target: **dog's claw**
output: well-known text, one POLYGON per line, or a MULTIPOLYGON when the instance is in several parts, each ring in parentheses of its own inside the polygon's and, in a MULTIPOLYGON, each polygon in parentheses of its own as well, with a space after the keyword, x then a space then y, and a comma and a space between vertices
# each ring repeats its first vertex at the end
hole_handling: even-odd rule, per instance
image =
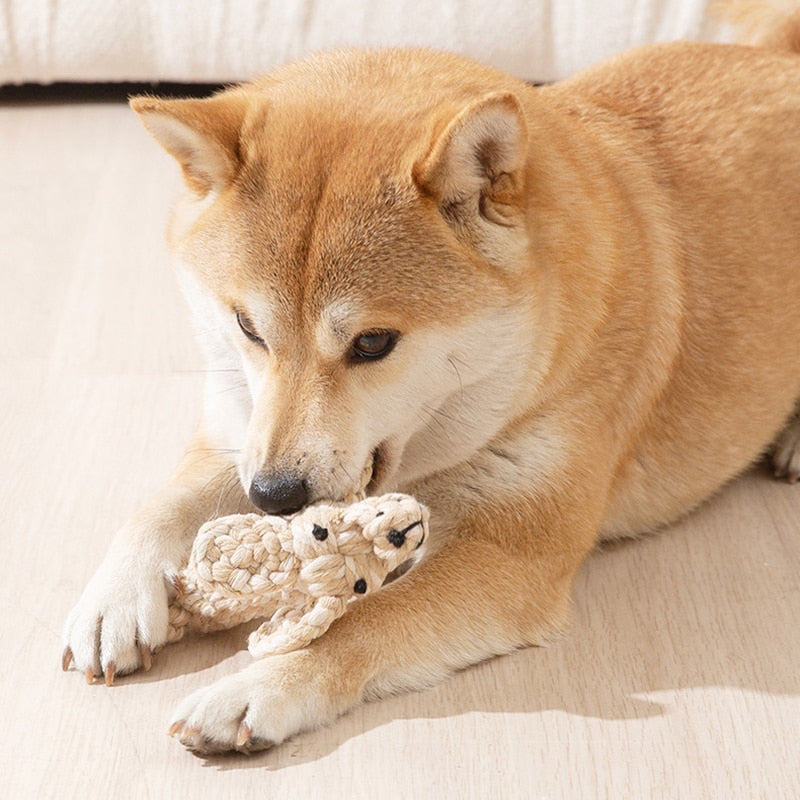
POLYGON ((114 686, 113 685, 116 674, 116 666, 114 662, 110 662, 105 670, 105 685, 108 687, 114 686))
POLYGON ((73 654, 70 647, 68 645, 63 652, 62 659, 62 671, 68 671, 74 659, 73 654))
POLYGON ((89 666, 84 673, 86 681, 89 685, 93 684, 95 679, 95 675, 94 670, 89 666))
POLYGON ((178 599, 182 598, 184 594, 184 586, 177 573, 172 573, 167 576, 168 583, 169 582, 175 592, 178 599))
POLYGON ((146 672, 150 670, 152 666, 152 651, 147 645, 139 644, 139 650, 142 668, 146 672))
POLYGON ((201 743, 201 729, 197 727, 182 727, 180 731, 179 740, 183 745, 192 750, 200 750, 199 746, 201 743))
POLYGON ((239 748, 246 746, 250 742, 252 735, 252 730, 246 723, 242 722, 239 727, 236 739, 236 747, 239 748))
POLYGON ((181 733, 185 725, 185 720, 178 720, 171 725, 168 731, 168 735, 173 738, 181 733))
POLYGON ((800 481, 800 471, 787 467, 776 467, 774 471, 774 475, 777 479, 781 479, 790 484, 794 484, 800 481))

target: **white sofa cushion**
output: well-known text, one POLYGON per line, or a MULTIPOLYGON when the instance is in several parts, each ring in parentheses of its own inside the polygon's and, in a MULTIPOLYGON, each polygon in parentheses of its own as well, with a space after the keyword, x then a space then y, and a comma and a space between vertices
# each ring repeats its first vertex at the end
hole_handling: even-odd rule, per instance
POLYGON ((605 56, 641 43, 688 38, 714 39, 724 35, 719 26, 706 21, 707 0, 443 0, 434 3, 420 0, 216 0, 201 3, 196 0, 0 0, 0 83, 72 81, 133 81, 226 82, 246 79, 312 50, 341 46, 421 45, 452 50, 483 60, 522 78, 545 81, 561 78, 605 56))

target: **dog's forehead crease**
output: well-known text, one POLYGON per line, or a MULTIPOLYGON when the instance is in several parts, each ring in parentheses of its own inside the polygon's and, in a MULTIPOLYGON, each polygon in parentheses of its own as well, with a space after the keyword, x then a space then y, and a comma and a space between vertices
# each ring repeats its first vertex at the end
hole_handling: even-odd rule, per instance
POLYGON ((259 285, 282 313, 324 321, 335 337, 345 338, 366 327, 392 327, 391 321, 412 316, 420 321, 454 313, 462 295, 485 289, 485 276, 476 274, 470 261, 456 257, 438 226, 427 226, 420 236, 421 209, 415 207, 400 179, 376 176, 371 192, 357 200, 337 191, 315 194, 306 188, 306 201, 297 205, 299 187, 288 194, 279 188, 267 190, 256 205, 249 199, 240 202, 249 206, 246 229, 239 228, 238 254, 228 261, 232 273, 242 273, 242 286, 259 285), (409 280, 421 269, 428 280, 409 280), (430 285, 435 283, 446 290, 431 294, 430 285), (369 319, 362 311, 369 308, 369 319))
MULTIPOLYGON (((247 165, 232 200, 231 215, 235 220, 248 219, 246 234, 249 252, 266 254, 292 268, 298 268, 310 261, 333 261, 338 268, 343 258, 358 258, 361 253, 382 245, 402 234, 403 216, 409 212, 415 199, 410 186, 402 191, 400 178, 365 168, 349 167, 342 169, 337 166, 338 157, 334 152, 310 164, 306 155, 296 157, 287 152, 282 160, 281 174, 260 175, 260 167, 247 165)), ((262 171, 270 172, 267 165, 262 171)))

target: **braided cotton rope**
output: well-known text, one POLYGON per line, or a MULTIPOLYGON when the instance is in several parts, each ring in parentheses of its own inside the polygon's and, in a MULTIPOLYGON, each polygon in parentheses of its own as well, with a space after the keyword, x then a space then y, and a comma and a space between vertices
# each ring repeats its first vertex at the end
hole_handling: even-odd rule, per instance
POLYGON ((189 627, 205 632, 227 628, 258 618, 268 618, 249 638, 249 650, 256 657, 299 649, 324 633, 354 598, 380 588, 388 574, 410 558, 427 536, 429 511, 409 495, 389 494, 350 504, 316 504, 290 517, 264 516, 254 514, 226 516, 205 524, 197 534, 187 566, 174 579, 178 592, 170 608, 168 641, 178 641, 189 627))

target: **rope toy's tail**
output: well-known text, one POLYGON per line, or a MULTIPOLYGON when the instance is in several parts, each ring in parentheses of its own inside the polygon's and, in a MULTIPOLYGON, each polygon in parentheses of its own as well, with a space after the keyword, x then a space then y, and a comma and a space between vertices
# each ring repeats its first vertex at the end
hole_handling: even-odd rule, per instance
POLYGON ((428 536, 428 510, 408 495, 390 494, 350 504, 323 504, 311 506, 291 517, 265 516, 254 514, 226 516, 203 525, 196 537, 187 566, 174 578, 177 594, 170 609, 168 641, 178 641, 189 627, 205 632, 224 629, 258 618, 269 618, 249 637, 249 650, 256 657, 302 648, 324 633, 336 618, 343 614, 350 600, 380 588, 388 574, 407 561, 428 536))

